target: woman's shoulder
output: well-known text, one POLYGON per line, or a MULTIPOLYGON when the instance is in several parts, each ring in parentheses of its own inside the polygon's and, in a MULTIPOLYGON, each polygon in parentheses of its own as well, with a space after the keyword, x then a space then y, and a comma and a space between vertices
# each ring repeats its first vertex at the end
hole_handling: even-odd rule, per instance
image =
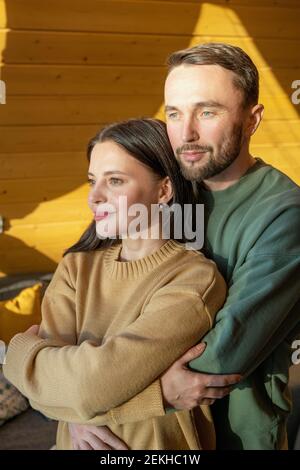
POLYGON ((95 250, 89 251, 71 252, 67 253, 61 260, 58 266, 58 270, 67 270, 71 274, 76 274, 80 271, 90 270, 93 265, 94 265, 96 260, 99 261, 103 258, 104 250, 95 250))
POLYGON ((187 244, 176 242, 176 243, 179 248, 178 253, 178 257, 180 261, 180 265, 186 269, 190 269, 192 268, 200 272, 204 269, 208 271, 214 271, 218 269, 214 261, 206 257, 202 251, 194 249, 193 247, 187 244))
POLYGON ((174 260, 173 267, 174 281, 181 283, 182 282, 187 282, 195 285, 203 291, 208 287, 215 284, 220 284, 225 285, 225 282, 217 267, 216 263, 212 260, 208 258, 200 251, 190 248, 186 245, 178 243, 179 248, 176 258, 174 260))
POLYGON ((188 287, 190 291, 195 293, 200 296, 205 303, 209 311, 217 311, 223 304, 225 300, 227 292, 227 287, 224 279, 214 261, 206 257, 201 251, 190 249, 183 245, 180 254, 179 258, 176 264, 176 274, 170 282, 178 286, 180 292, 180 286, 188 287))

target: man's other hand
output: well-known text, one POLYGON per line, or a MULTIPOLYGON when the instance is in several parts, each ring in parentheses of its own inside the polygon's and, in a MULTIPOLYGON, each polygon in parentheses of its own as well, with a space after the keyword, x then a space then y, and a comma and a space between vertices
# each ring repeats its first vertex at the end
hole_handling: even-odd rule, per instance
POLYGON ((162 389, 165 407, 171 407, 179 410, 184 409, 191 409, 199 405, 211 405, 217 399, 222 398, 230 393, 234 385, 238 383, 242 379, 242 375, 238 374, 222 375, 215 375, 196 372, 191 371, 188 367, 188 363, 194 359, 202 355, 206 347, 206 343, 200 343, 187 351, 184 355, 171 365, 169 369, 162 375, 161 380, 162 389))

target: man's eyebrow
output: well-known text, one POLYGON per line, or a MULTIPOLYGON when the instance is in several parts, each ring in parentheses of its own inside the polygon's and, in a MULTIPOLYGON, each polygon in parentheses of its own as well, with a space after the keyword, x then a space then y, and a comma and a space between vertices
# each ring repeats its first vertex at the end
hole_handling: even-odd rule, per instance
MULTIPOLYGON (((107 171, 103 173, 103 175, 107 176, 105 175, 118 174, 126 175, 128 174, 119 170, 109 170, 111 171, 107 171)), ((91 176, 95 177, 95 175, 93 173, 89 172, 88 171, 88 175, 91 176)))
POLYGON ((226 109, 226 106, 220 103, 213 100, 210 100, 206 101, 196 102, 194 106, 198 108, 199 107, 210 107, 222 109, 226 109))
MULTIPOLYGON (((196 108, 201 108, 206 107, 222 109, 226 109, 228 108, 224 105, 213 100, 210 100, 206 101, 202 101, 194 103, 193 107, 196 108)), ((165 107, 165 111, 167 112, 170 111, 177 110, 179 109, 175 106, 166 105, 165 107)))

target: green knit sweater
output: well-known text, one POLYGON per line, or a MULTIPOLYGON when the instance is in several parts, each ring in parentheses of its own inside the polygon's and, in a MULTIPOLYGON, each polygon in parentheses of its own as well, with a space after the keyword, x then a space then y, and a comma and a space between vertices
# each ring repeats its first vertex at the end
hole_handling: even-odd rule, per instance
POLYGON ((300 312, 300 188, 286 176, 258 158, 256 164, 234 185, 225 190, 211 192, 200 189, 200 196, 206 206, 206 254, 215 260, 229 287, 227 301, 218 314, 216 326, 206 336, 207 347, 202 357, 192 362, 190 367, 199 371, 215 373, 243 373, 246 377, 229 396, 216 402, 213 408, 217 437, 217 449, 275 449, 284 446, 286 417, 290 409, 290 400, 287 392, 288 370, 291 360, 291 339, 299 332, 300 312))

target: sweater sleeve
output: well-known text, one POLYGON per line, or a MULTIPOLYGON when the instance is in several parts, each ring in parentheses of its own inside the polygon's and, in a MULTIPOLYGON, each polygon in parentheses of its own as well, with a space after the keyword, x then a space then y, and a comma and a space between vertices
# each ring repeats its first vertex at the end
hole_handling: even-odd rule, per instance
POLYGON ((204 338, 207 344, 204 354, 190 363, 191 368, 197 371, 219 374, 230 373, 241 373, 246 376, 271 354, 274 349, 289 335, 291 331, 299 329, 300 287, 300 211, 299 207, 293 207, 282 212, 265 230, 249 252, 244 262, 235 269, 229 288, 229 292, 225 305, 218 313, 215 326, 204 338))
MULTIPOLYGON (((189 283, 185 273, 156 292, 138 319, 118 334, 107 338, 104 344, 98 346, 88 339, 78 346, 66 344, 66 338, 54 337, 42 339, 28 333, 16 335, 9 345, 4 370, 6 376, 26 396, 34 403, 51 410, 51 417, 68 421, 86 422, 116 407, 134 397, 157 379, 164 370, 190 347, 197 342, 211 327, 215 314, 224 302, 226 290, 224 281, 212 263, 207 263, 204 269, 205 281, 191 281, 199 272, 191 266, 188 275, 189 283), (66 408, 69 413, 63 413, 66 408)), ((47 300, 43 312, 45 318, 43 327, 53 324, 53 309, 60 304, 60 291, 55 288, 56 305, 47 300)), ((74 319, 74 305, 71 300, 71 291, 65 304, 67 312, 63 315, 74 319)))
POLYGON ((50 418, 57 420, 62 420, 69 422, 99 426, 117 424, 119 425, 129 423, 136 422, 159 416, 164 416, 166 413, 164 407, 160 381, 158 378, 146 388, 128 401, 106 412, 100 412, 91 419, 85 419, 78 415, 76 411, 66 406, 63 408, 50 407, 30 400, 30 405, 50 418))

